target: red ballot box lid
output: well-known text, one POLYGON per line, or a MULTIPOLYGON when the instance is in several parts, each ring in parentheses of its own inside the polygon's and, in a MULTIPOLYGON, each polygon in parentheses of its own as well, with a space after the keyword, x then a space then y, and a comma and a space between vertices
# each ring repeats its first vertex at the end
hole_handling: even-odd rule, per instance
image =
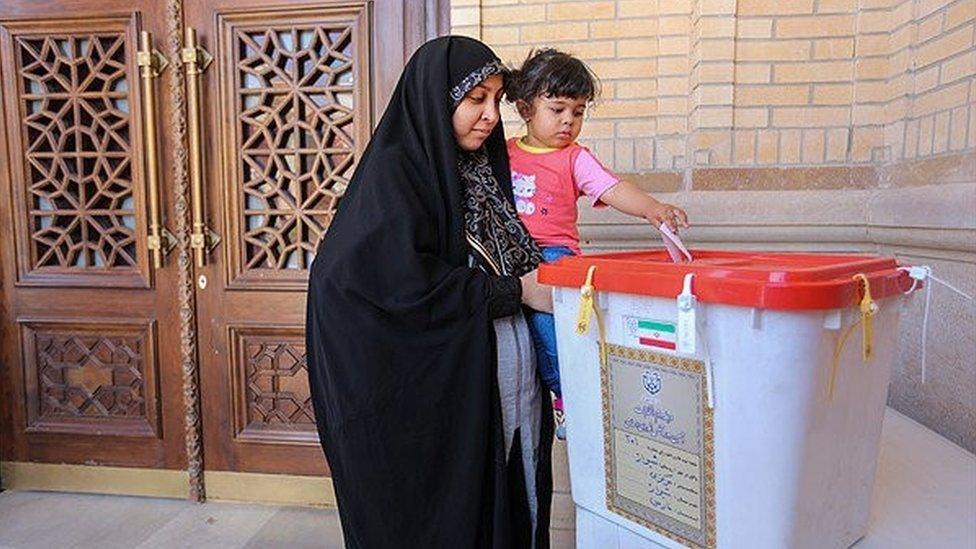
POLYGON ((674 298, 681 292, 685 275, 693 272, 692 292, 699 301, 757 308, 795 310, 819 310, 840 308, 857 305, 863 294, 863 283, 855 279, 855 275, 862 274, 868 278, 872 298, 878 299, 901 294, 911 287, 912 281, 906 272, 898 270, 899 265, 894 258, 863 254, 773 253, 746 251, 691 250, 694 261, 674 264, 665 248, 643 251, 607 253, 565 257, 556 262, 540 266, 540 283, 557 286, 578 288, 583 285, 589 266, 596 266, 593 281, 596 291, 602 291, 670 298, 674 298))

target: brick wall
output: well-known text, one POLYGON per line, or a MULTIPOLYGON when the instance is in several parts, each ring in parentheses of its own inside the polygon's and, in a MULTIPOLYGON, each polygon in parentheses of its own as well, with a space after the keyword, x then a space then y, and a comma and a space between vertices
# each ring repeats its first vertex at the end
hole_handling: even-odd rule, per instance
MULTIPOLYGON (((454 32, 482 38, 506 61, 518 64, 532 47, 553 46, 575 53, 590 64, 603 83, 603 94, 584 125, 583 139, 605 162, 621 172, 684 172, 681 189, 696 188, 690 169, 716 167, 827 166, 873 165, 976 148, 976 63, 973 0, 620 0, 580 1, 456 0, 452 6, 454 32)), ((505 122, 510 132, 520 132, 514 112, 508 111, 505 122)), ((810 188, 821 188, 824 182, 813 176, 810 188)), ((881 185, 875 177, 861 185, 881 185)), ((849 186, 849 178, 833 186, 849 186)))

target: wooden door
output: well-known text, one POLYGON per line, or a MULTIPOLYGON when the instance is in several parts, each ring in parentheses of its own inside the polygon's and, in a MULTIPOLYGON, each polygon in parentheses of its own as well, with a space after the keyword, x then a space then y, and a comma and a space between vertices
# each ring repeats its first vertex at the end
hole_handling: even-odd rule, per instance
POLYGON ((323 475, 328 471, 317 440, 308 389, 303 330, 308 267, 368 140, 372 126, 392 90, 406 57, 424 36, 406 36, 404 20, 418 15, 397 1, 205 0, 186 4, 185 21, 215 61, 202 75, 202 137, 205 216, 208 227, 220 240, 206 255, 206 265, 196 270, 205 467, 210 470, 323 475))
MULTIPOLYGON (((4 461, 180 468, 185 467, 178 316, 175 301, 176 266, 172 256, 153 269, 148 247, 150 205, 146 108, 137 60, 139 33, 144 30, 154 33, 160 45, 165 34, 163 3, 152 0, 111 0, 58 2, 35 0, 4 0, 0 5, 0 99, 3 115, 0 131, 0 251, 3 277, 0 289, 0 400, 3 404, 0 425, 4 461)), ((156 136, 162 166, 172 162, 165 134, 156 136)), ((169 196, 160 190, 162 217, 171 212, 169 196)), ((159 101, 159 120, 170 117, 165 101, 159 101)), ((163 94, 165 80, 156 80, 153 92, 163 94)), ((167 173, 160 172, 160 188, 165 190, 167 173)))

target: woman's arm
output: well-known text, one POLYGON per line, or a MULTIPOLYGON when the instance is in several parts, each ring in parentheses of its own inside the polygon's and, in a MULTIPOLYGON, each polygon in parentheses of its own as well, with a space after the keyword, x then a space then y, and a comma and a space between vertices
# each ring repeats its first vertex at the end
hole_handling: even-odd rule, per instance
POLYGON ((617 210, 629 215, 644 218, 657 228, 663 223, 667 224, 671 230, 677 232, 678 227, 689 227, 686 212, 680 208, 657 200, 627 181, 622 180, 599 196, 599 200, 617 210))

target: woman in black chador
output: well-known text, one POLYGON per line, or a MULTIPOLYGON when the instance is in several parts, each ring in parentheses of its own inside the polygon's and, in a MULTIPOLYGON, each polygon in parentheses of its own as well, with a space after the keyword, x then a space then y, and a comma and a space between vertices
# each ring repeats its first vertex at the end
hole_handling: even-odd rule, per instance
POLYGON ((443 37, 427 43, 409 61, 312 265, 307 314, 307 347, 311 389, 320 438, 332 471, 345 541, 352 548, 547 548, 551 494, 551 422, 549 402, 540 389, 522 305, 551 311, 551 295, 534 277, 542 256, 516 215, 502 126, 498 123, 504 68, 488 47, 467 37, 443 37))

